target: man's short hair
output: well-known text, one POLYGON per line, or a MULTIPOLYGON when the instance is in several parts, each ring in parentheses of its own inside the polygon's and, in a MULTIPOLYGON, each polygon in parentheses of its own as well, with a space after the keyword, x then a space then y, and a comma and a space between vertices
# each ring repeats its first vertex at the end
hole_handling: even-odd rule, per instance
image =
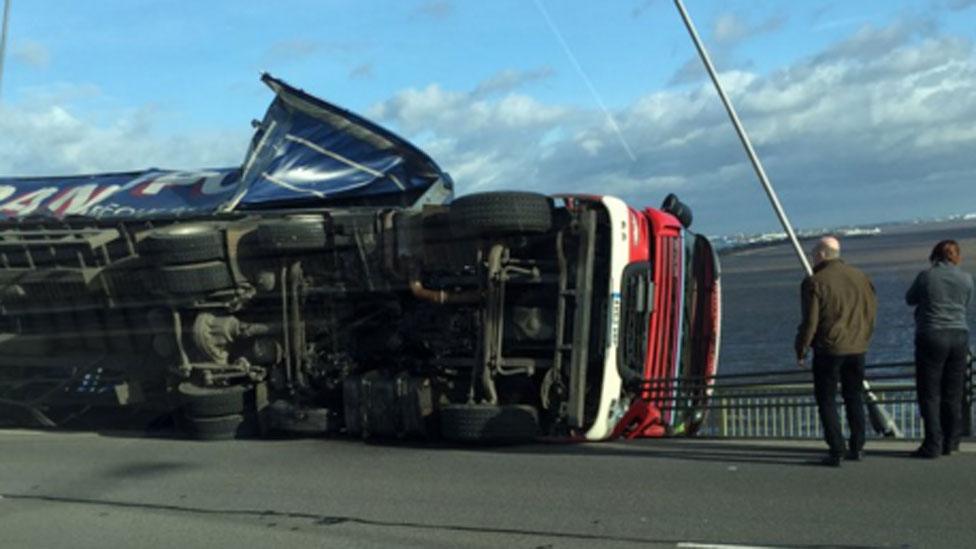
POLYGON ((820 239, 815 249, 824 259, 836 259, 840 257, 840 244, 838 238, 831 236, 825 236, 820 239))

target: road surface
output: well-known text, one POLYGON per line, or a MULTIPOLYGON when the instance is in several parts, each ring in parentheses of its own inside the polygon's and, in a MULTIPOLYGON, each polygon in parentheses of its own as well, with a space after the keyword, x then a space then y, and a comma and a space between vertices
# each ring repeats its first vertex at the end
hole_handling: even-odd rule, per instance
POLYGON ((582 445, 549 444, 488 448, 472 448, 366 444, 358 441, 316 439, 201 443, 120 433, 85 433, 0 430, 0 547, 90 548, 119 547, 364 547, 523 547, 527 548, 772 546, 805 547, 966 547, 976 541, 976 443, 966 442, 961 453, 932 461, 907 458, 913 443, 869 441, 867 460, 833 469, 815 465, 824 450, 819 442, 684 440, 655 440, 582 445))

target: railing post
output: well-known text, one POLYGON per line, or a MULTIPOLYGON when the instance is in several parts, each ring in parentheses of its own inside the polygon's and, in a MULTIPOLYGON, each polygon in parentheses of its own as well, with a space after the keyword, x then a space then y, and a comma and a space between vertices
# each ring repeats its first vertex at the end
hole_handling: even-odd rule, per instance
POLYGON ((728 406, 727 399, 723 398, 720 402, 721 410, 720 408, 721 420, 720 422, 721 426, 720 431, 722 437, 728 437, 728 406))
POLYGON ((973 436, 973 354, 969 353, 964 384, 963 418, 961 435, 969 437, 973 436))

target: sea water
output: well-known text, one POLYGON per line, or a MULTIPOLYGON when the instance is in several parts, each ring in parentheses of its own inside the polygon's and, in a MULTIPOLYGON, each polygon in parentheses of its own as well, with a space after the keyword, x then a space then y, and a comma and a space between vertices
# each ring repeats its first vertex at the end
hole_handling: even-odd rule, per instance
MULTIPOLYGON (((733 373, 790 369, 796 366, 793 343, 800 318, 800 286, 804 273, 791 246, 787 242, 729 252, 722 255, 723 312, 723 329, 719 373, 733 373)), ((913 309, 905 303, 905 294, 918 272, 928 267, 928 256, 936 242, 950 238, 959 241, 963 254, 962 268, 976 274, 976 219, 947 222, 915 223, 882 226, 880 231, 841 239, 843 259, 867 273, 875 285, 879 304, 876 330, 867 358, 868 364, 912 361, 914 328, 913 309)), ((976 348, 976 304, 970 308, 971 347, 976 348)), ((804 246, 809 249, 816 241, 805 241, 804 246)))

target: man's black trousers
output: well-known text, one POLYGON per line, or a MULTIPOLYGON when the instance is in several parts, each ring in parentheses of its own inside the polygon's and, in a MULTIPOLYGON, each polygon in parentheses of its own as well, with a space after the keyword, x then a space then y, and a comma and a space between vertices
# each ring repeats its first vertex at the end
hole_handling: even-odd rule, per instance
POLYGON ((952 449, 961 433, 962 405, 968 345, 968 332, 964 330, 942 330, 916 334, 915 345, 916 380, 919 409, 924 424, 924 440, 921 449, 928 454, 937 455, 945 449, 952 449))
POLYGON ((849 451, 856 452, 863 449, 865 438, 865 416, 863 400, 863 387, 865 358, 865 354, 843 355, 833 355, 815 352, 813 361, 814 389, 820 418, 823 426, 825 439, 830 449, 831 456, 843 456, 845 446, 836 403, 837 384, 840 380, 850 433, 849 451))

